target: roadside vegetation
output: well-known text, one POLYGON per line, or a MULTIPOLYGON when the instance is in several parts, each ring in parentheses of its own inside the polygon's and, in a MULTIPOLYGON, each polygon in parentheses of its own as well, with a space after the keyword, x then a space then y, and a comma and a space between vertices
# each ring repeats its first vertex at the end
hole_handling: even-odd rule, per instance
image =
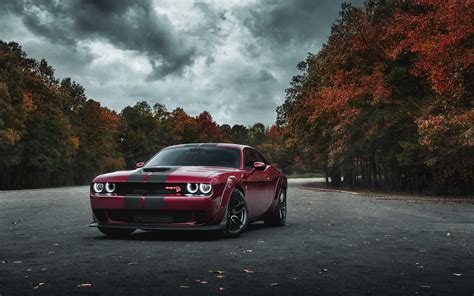
POLYGON ((288 90, 286 101, 278 110, 278 125, 284 128, 285 143, 293 151, 299 151, 304 163, 322 166, 335 186, 343 179, 346 186, 352 186, 397 191, 432 192, 442 194, 465 194, 473 191, 474 177, 474 68, 473 64, 474 28, 474 1, 437 1, 413 0, 409 1, 369 1, 363 10, 344 4, 339 20, 333 25, 332 33, 327 42, 317 54, 310 54, 298 66, 302 74, 294 77, 288 90))
POLYGON ((7 189, 86 184, 98 173, 133 167, 136 162, 146 160, 162 148, 173 144, 191 142, 231 142, 251 145, 262 151, 268 159, 288 174, 295 176, 326 176, 335 187, 343 180, 344 186, 371 188, 389 191, 409 191, 445 194, 468 194, 473 192, 474 176, 474 107, 473 91, 474 1, 401 1, 369 1, 363 9, 343 4, 340 19, 334 24, 328 41, 318 53, 310 54, 297 66, 301 73, 293 78, 284 103, 277 108, 277 122, 269 128, 258 122, 252 126, 217 124, 206 110, 197 116, 190 116, 181 107, 170 111, 162 104, 150 105, 143 100, 118 112, 107 109, 85 95, 83 87, 70 79, 57 79, 51 66, 45 60, 37 61, 27 57, 18 43, 0 41, 0 189, 7 189))

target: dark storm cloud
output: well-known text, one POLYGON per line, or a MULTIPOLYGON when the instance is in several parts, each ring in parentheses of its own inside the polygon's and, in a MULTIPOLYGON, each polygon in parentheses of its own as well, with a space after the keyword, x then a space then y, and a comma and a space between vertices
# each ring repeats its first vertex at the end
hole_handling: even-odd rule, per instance
MULTIPOLYGON (((330 30, 331 25, 338 16, 342 3, 348 1, 334 0, 290 0, 286 1, 262 1, 250 7, 245 11, 240 11, 245 15, 242 17, 244 26, 248 27, 254 36, 266 41, 271 41, 276 44, 283 45, 290 43, 305 42, 321 38, 326 38, 330 30)), ((356 5, 360 5, 363 0, 351 1, 356 5)), ((298 46, 298 44, 293 45, 298 46)))
MULTIPOLYGON (((118 0, 0 0, 0 39, 7 41, 19 41, 29 56, 37 59, 44 58, 56 69, 58 77, 70 77, 85 87, 88 96, 117 111, 140 100, 147 100, 150 104, 163 103, 171 110, 179 106, 194 116, 207 109, 218 123, 241 124, 252 124, 258 121, 268 125, 275 122, 275 108, 284 101, 285 91, 293 75, 297 74, 296 64, 305 59, 308 52, 316 53, 330 34, 331 25, 338 17, 342 0, 290 0, 248 1, 118 0)), ((362 0, 358 0, 354 5, 360 5, 362 0)))
POLYGON ((34 33, 54 43, 70 46, 75 46, 79 40, 104 40, 121 49, 138 51, 149 58, 153 71, 149 78, 159 79, 173 73, 180 73, 187 66, 192 64, 195 53, 194 45, 179 37, 179 33, 175 31, 170 21, 166 15, 157 13, 150 1, 141 1, 91 0, 55 2, 49 1, 17 1, 13 0, 5 4, 5 7, 20 17, 27 28, 34 33))

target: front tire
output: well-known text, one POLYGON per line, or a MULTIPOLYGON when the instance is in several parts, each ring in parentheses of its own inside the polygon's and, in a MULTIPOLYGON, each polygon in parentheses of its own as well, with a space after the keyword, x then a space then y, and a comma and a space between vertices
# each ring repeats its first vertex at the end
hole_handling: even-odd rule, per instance
POLYGON ((278 192, 276 203, 274 210, 270 213, 268 215, 265 219, 265 224, 278 227, 279 226, 284 226, 286 223, 287 210, 286 191, 284 188, 280 188, 278 192))
POLYGON ((243 193, 239 190, 234 189, 231 195, 228 203, 227 214, 227 222, 225 228, 222 232, 227 237, 236 237, 240 235, 244 231, 248 224, 248 209, 244 197, 243 193))
POLYGON ((124 229, 110 228, 98 227, 98 230, 104 234, 111 237, 116 238, 125 238, 129 235, 135 231, 135 229, 124 229))

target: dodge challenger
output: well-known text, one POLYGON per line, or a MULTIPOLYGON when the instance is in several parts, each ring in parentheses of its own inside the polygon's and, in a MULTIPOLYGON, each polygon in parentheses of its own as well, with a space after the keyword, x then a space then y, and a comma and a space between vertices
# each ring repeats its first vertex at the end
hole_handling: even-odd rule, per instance
POLYGON ((97 176, 90 185, 90 201, 94 220, 89 226, 96 227, 104 234, 115 237, 124 237, 138 229, 147 230, 220 230, 225 236, 232 237, 240 235, 251 222, 262 221, 271 226, 282 226, 286 223, 287 203, 286 199, 287 187, 287 180, 283 173, 268 163, 256 149, 245 145, 229 144, 201 143, 175 145, 163 149, 146 162, 137 162, 135 170, 113 172, 97 176))

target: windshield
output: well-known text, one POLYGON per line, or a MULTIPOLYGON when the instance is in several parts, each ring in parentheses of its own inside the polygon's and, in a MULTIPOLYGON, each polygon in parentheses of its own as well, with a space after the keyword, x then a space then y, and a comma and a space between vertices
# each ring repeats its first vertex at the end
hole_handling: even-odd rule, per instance
POLYGON ((232 148, 222 147, 179 147, 175 148, 165 149, 156 154, 147 164, 146 167, 159 166, 214 166, 236 168, 240 168, 240 150, 232 148))

